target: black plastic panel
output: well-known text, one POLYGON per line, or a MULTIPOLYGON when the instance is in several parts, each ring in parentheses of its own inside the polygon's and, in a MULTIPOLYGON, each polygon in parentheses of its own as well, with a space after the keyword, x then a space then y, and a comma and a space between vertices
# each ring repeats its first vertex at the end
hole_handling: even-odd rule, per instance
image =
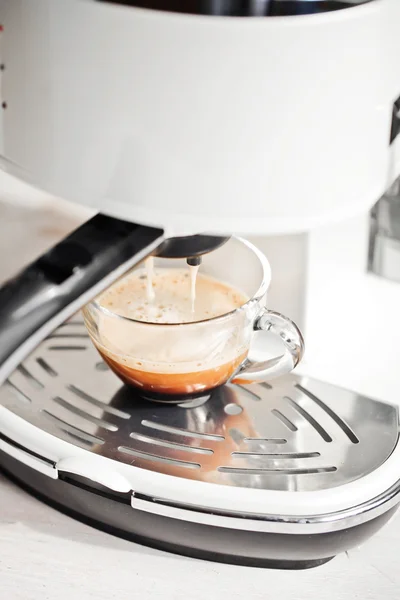
POLYGON ((306 15, 352 8, 360 4, 364 4, 375 0, 357 0, 350 2, 335 0, 97 0, 111 3, 162 11, 219 16, 232 16, 241 17, 264 16, 269 17, 297 15, 306 15))
POLYGON ((110 273, 152 244, 162 236, 162 230, 143 226, 99 214, 88 221, 16 276, 4 284, 0 289, 0 366, 11 355, 31 336, 63 310, 77 301, 110 273))

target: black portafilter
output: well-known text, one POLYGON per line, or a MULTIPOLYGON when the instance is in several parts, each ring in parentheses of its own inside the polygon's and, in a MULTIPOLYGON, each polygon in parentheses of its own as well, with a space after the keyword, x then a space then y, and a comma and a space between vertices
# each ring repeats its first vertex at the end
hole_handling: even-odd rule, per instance
POLYGON ((201 264, 201 257, 205 254, 217 249, 230 239, 230 236, 225 237, 221 236, 207 235, 192 235, 166 239, 157 249, 154 254, 163 258, 186 258, 188 264, 192 266, 197 266, 201 264))

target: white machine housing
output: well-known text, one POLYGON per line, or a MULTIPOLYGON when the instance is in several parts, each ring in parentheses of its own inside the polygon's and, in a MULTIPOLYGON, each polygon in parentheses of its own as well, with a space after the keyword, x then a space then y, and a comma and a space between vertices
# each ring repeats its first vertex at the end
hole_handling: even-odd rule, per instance
POLYGON ((400 169, 400 159, 389 144, 393 105, 400 93, 400 38, 398 34, 400 3, 396 0, 377 0, 347 9, 305 16, 237 18, 190 15, 147 10, 86 0, 0 0, 3 46, 2 96, 4 111, 4 168, 20 178, 61 197, 95 208, 109 215, 164 228, 174 234, 203 232, 277 233, 301 231, 365 211, 379 198, 400 169))

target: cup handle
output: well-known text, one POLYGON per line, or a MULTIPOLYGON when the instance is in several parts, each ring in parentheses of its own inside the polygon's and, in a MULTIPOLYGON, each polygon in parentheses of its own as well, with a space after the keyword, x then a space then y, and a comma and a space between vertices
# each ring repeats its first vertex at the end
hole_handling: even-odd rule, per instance
POLYGON ((250 383, 264 381, 286 374, 293 370, 300 361, 304 353, 304 339, 299 329, 294 322, 279 313, 264 308, 256 318, 253 325, 254 331, 265 331, 280 339, 283 349, 283 354, 263 361, 257 361, 246 358, 236 371, 231 378, 231 383, 250 383))

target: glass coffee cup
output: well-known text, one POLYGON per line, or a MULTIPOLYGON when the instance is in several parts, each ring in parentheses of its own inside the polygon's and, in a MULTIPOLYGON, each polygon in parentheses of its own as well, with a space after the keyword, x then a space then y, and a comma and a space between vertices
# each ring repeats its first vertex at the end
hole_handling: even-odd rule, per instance
MULTIPOLYGON (((153 401, 177 403, 206 395, 227 382, 240 383, 262 382, 289 372, 299 363, 304 351, 303 337, 297 327, 289 318, 266 308, 267 291, 271 281, 271 272, 269 263, 265 256, 249 242, 233 236, 227 243, 202 258, 201 273, 242 293, 247 300, 238 308, 226 314, 199 321, 183 323, 154 323, 136 320, 115 313, 101 304, 101 296, 85 306, 83 312, 84 320, 91 339, 105 361, 116 375, 126 384, 135 388, 143 397, 153 401)), ((175 259, 171 260, 155 258, 155 268, 188 268, 184 260, 175 259)))

